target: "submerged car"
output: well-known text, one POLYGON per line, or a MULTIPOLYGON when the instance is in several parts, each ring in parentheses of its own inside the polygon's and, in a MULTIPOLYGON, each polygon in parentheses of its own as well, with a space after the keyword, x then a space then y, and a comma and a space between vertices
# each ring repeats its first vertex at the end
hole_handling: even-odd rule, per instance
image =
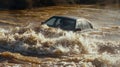
POLYGON ((84 18, 77 17, 69 16, 53 16, 41 24, 45 24, 50 27, 59 28, 64 30, 73 31, 80 31, 88 29, 93 29, 93 27, 90 21, 84 18))

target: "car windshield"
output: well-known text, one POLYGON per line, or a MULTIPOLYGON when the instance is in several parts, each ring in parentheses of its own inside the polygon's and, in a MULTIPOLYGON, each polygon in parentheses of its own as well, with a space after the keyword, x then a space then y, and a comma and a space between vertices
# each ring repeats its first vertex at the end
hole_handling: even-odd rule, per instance
POLYGON ((56 20, 56 18, 50 18, 50 19, 46 21, 46 24, 49 26, 54 27, 54 24, 56 20))

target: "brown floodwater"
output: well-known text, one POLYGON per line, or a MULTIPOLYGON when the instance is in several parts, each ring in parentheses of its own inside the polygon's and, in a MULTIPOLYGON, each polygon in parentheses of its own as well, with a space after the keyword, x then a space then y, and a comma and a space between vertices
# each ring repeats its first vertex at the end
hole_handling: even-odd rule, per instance
POLYGON ((120 65, 120 14, 120 10, 118 9, 108 9, 98 8, 94 6, 86 5, 88 6, 56 6, 41 8, 25 10, 8 10, 0 11, 0 67, 119 67, 120 65), (51 28, 45 25, 41 25, 41 22, 54 15, 64 15, 81 17, 89 19, 92 23, 94 27, 94 29, 75 32, 69 31, 63 31, 65 30, 51 28))

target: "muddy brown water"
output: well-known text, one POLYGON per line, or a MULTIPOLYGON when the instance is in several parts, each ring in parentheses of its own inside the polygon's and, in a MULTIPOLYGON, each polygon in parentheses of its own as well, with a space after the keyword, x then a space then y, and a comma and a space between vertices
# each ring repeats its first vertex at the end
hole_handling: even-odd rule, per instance
POLYGON ((0 62, 0 67, 119 67, 120 63, 120 14, 120 10, 118 9, 108 9, 96 8, 92 6, 87 7, 75 6, 52 6, 54 7, 49 7, 36 9, 26 10, 6 11, 0 11, 0 62), (68 31, 64 31, 60 29, 56 29, 48 27, 44 25, 41 26, 40 23, 54 15, 63 15, 83 17, 89 19, 92 23, 95 29, 91 30, 87 30, 76 32, 68 31))

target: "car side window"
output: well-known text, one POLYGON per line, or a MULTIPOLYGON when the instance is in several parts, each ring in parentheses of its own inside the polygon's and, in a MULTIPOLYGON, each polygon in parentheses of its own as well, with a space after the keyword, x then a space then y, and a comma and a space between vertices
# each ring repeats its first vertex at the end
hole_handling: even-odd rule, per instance
POLYGON ((60 23, 60 28, 66 30, 74 30, 75 29, 75 25, 76 21, 73 19, 62 19, 60 23))
POLYGON ((61 18, 57 19, 55 23, 55 27, 59 27, 60 25, 60 23, 61 19, 59 19, 61 18))
POLYGON ((45 23, 49 26, 55 27, 54 26, 54 24, 56 20, 56 18, 51 18, 45 23))

